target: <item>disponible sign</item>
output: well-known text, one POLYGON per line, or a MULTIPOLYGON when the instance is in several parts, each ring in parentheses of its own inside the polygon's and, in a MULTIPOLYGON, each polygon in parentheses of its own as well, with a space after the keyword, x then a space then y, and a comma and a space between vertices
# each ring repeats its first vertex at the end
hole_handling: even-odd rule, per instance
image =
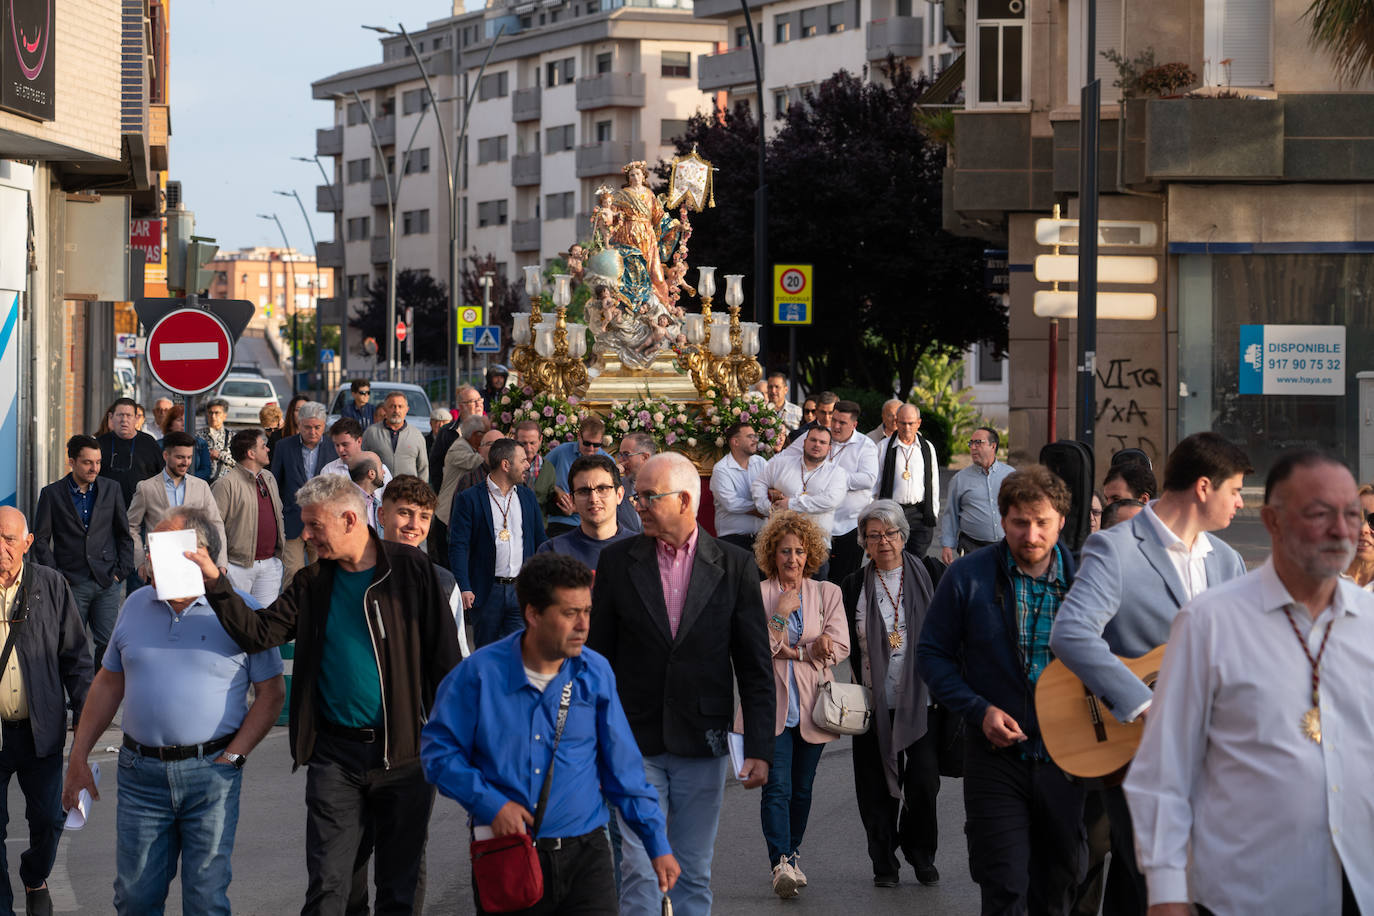
POLYGON ((1346 330, 1345 326, 1302 325, 1241 325, 1239 338, 1240 344, 1239 394, 1344 396, 1347 369, 1346 330))

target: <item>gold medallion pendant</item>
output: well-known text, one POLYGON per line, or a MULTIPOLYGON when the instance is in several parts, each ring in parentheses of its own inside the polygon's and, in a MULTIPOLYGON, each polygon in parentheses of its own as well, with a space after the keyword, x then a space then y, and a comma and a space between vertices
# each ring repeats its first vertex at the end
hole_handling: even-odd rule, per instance
POLYGON ((890 648, 895 649, 900 648, 902 644, 902 634, 898 631, 894 629, 893 631, 889 632, 888 637, 890 648))
POLYGON ((507 529, 503 528, 498 535, 499 540, 503 541, 509 541, 511 537, 511 532, 507 529))
POLYGON ((909 470, 904 470, 902 474, 902 479, 907 480, 911 480, 911 475, 909 470))
POLYGON ((1301 721, 1301 728, 1305 737, 1317 744, 1321 744, 1322 739, 1320 713, 1319 708, 1315 706, 1304 712, 1301 721))

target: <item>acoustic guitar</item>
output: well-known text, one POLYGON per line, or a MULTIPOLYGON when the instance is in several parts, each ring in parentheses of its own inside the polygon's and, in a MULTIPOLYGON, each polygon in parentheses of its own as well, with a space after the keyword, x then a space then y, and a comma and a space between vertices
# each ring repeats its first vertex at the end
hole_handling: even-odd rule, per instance
MULTIPOLYGON (((1129 724, 1121 724, 1107 708, 1061 660, 1055 659, 1044 669, 1036 683, 1035 704, 1041 734, 1047 750, 1056 764, 1068 774, 1082 778, 1102 778, 1117 772, 1129 764, 1137 749, 1142 735, 1144 720, 1140 718, 1129 724)), ((1135 659, 1120 658, 1127 668, 1153 690, 1166 647, 1161 645, 1145 655, 1135 659)))

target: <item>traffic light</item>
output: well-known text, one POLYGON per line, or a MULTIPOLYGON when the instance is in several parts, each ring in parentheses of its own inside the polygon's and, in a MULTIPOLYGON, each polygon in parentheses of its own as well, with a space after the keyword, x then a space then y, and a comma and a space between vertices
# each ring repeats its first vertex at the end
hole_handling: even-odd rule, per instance
POLYGON ((186 250, 194 234, 195 218, 194 212, 187 210, 169 208, 166 215, 167 246, 167 285, 170 291, 184 292, 184 282, 187 276, 186 263, 186 250))
POLYGON ((186 280, 185 289, 187 293, 200 293, 207 290, 214 278, 215 271, 204 266, 214 259, 219 249, 214 240, 193 235, 186 249, 186 280))

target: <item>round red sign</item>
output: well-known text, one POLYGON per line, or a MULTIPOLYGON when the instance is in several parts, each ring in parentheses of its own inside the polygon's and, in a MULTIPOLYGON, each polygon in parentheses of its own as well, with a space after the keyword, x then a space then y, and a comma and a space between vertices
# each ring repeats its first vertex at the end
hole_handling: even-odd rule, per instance
POLYGON ((396 339, 402 342, 406 339, 408 331, 407 327, 404 321, 398 321, 396 325, 395 332, 396 339))
POLYGON ((194 308, 184 308, 173 311, 158 321, 148 336, 145 357, 155 379, 163 386, 173 392, 185 395, 200 394, 216 386, 229 371, 233 354, 233 343, 230 333, 222 321, 210 312, 194 308))

